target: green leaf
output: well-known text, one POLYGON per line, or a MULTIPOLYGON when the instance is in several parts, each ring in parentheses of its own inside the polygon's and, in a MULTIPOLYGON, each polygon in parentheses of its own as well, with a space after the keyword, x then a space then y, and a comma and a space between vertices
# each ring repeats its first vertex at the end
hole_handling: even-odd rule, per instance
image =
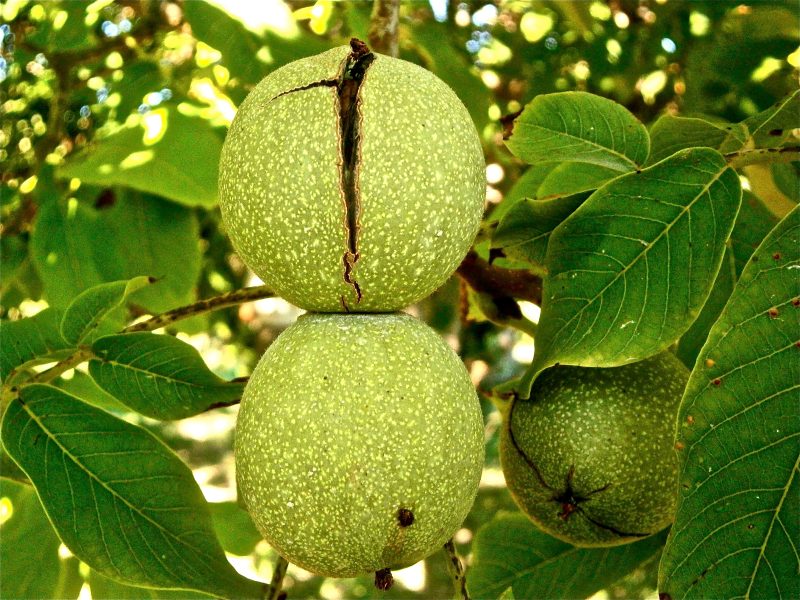
POLYGON ((0 481, 0 510, 4 516, 0 530, 2 541, 0 545, 0 587, 4 598, 39 600, 45 598, 73 599, 78 597, 83 582, 79 574, 79 561, 73 557, 63 559, 59 557, 60 542, 45 514, 32 486, 15 483, 5 479, 0 481))
POLYGON ((538 190, 547 175, 558 166, 555 162, 542 164, 530 166, 516 181, 512 187, 505 195, 502 201, 489 215, 489 219, 493 221, 498 221, 520 200, 524 198, 529 199, 537 199, 538 190))
POLYGON ((609 180, 619 175, 618 171, 589 163, 567 162, 556 166, 543 180, 537 192, 536 197, 542 199, 551 196, 565 196, 597 189, 609 180))
POLYGON ((116 120, 122 122, 143 103, 145 97, 148 93, 157 92, 169 84, 164 78, 157 62, 143 57, 142 59, 127 63, 116 72, 122 74, 122 78, 119 82, 115 81, 111 84, 111 91, 120 95, 120 101, 116 108, 116 120))
POLYGON ((86 26, 87 8, 91 3, 87 0, 72 0, 44 5, 50 14, 31 29, 31 33, 26 35, 26 43, 37 48, 55 50, 62 52, 74 52, 85 51, 96 46, 98 41, 93 29, 86 26), (64 16, 57 19, 53 13, 60 13, 64 16), (55 26, 58 20, 59 25, 55 26))
POLYGON ((766 110, 751 117, 744 121, 750 136, 748 147, 761 148, 777 148, 791 143, 797 144, 797 138, 793 132, 800 127, 800 89, 782 99, 766 110))
POLYGON ((619 104, 607 99, 582 92, 564 92, 537 96, 515 120, 511 137, 507 140, 507 146, 518 157, 531 164, 542 162, 566 161, 590 163, 622 172, 634 170, 646 160, 649 152, 649 137, 646 129, 632 114, 619 104))
POLYGON ((686 332, 681 337, 675 352, 678 357, 689 369, 693 368, 697 357, 708 336, 709 331, 720 315, 734 288, 737 278, 732 250, 726 248, 722 264, 708 298, 698 316, 686 332))
POLYGON ((584 193, 565 197, 546 200, 522 199, 509 209, 498 225, 493 235, 491 248, 502 250, 504 256, 514 260, 524 261, 541 268, 544 264, 548 241, 551 232, 583 203, 589 195, 584 193))
POLYGON ((751 258, 718 322, 712 329, 691 376, 679 411, 677 441, 680 468, 677 516, 660 567, 660 591, 674 598, 800 598, 798 541, 800 537, 800 419, 797 400, 800 387, 800 299, 797 292, 800 269, 800 208, 796 208, 775 228, 751 258))
POLYGON ((0 338, 2 342, 0 346, 0 377, 5 381, 19 368, 29 363, 36 362, 48 362, 64 356, 73 346, 64 340, 60 332, 60 324, 63 312, 53 308, 48 308, 33 316, 15 321, 0 320, 0 338))
POLYGON ((121 319, 114 319, 112 314, 117 309, 123 306, 125 301, 131 294, 153 282, 149 277, 141 276, 125 281, 112 282, 92 287, 78 295, 67 308, 64 312, 60 327, 62 335, 67 342, 73 345, 78 345, 89 336, 98 337, 98 333, 108 329, 103 326, 109 322, 115 329, 119 328, 121 319))
POLYGON ((19 400, 9 404, 2 426, 3 445, 32 481, 47 513, 61 539, 76 556, 104 575, 134 585, 201 591, 225 598, 260 597, 262 585, 239 576, 228 562, 214 534, 207 506, 190 470, 161 442, 144 430, 87 405, 52 386, 36 384, 22 388, 19 400))
POLYGON ((87 288, 104 283, 146 275, 155 277, 157 282, 134 293, 129 300, 153 312, 160 312, 193 301, 201 264, 200 250, 198 245, 199 229, 197 218, 191 210, 150 196, 124 192, 111 196, 111 207, 96 210, 85 201, 56 199, 40 206, 32 240, 32 253, 36 267, 45 285, 45 296, 51 305, 63 307, 87 288))
POLYGON ((736 274, 740 275, 753 253, 771 230, 775 227, 779 220, 758 198, 748 191, 744 191, 740 211, 733 231, 731 235, 731 246, 734 254, 736 274))
POLYGON ((467 588, 473 598, 496 598, 511 585, 514 598, 586 598, 623 577, 660 550, 666 538, 665 532, 631 544, 609 548, 578 548, 543 533, 524 514, 501 512, 478 532, 473 544, 474 564, 467 572, 467 588))
POLYGON ((651 153, 648 163, 653 164, 662 160, 681 150, 696 147, 708 147, 730 152, 740 149, 744 144, 747 136, 745 128, 739 124, 718 125, 698 118, 677 117, 670 115, 664 115, 653 125, 650 131, 651 145, 651 153))
POLYGON ((89 375, 79 370, 74 370, 71 377, 66 378, 62 376, 51 384, 86 403, 109 412, 124 413, 129 413, 129 408, 99 387, 89 375))
POLYGON ((704 305, 721 264, 726 243, 739 208, 741 194, 738 176, 715 150, 698 148, 685 150, 645 170, 617 178, 598 190, 551 234, 545 262, 550 274, 544 281, 542 313, 537 336, 537 349, 532 366, 522 379, 520 393, 526 398, 536 374, 555 363, 595 367, 610 367, 640 360, 664 350, 687 330, 704 305))
POLYGON ((220 542, 225 551, 240 556, 246 556, 252 553, 257 545, 263 538, 256 528, 249 514, 235 502, 219 502, 217 503, 209 503, 215 531, 220 542))
POLYGON ((119 185, 158 195, 191 207, 198 206, 212 209, 217 203, 217 177, 219 156, 223 141, 206 119, 186 116, 174 107, 163 106, 144 115, 135 117, 131 123, 98 140, 89 148, 68 161, 56 171, 57 177, 64 179, 79 178, 85 183, 101 186, 119 185))
POLYGON ((91 346, 95 357, 89 361, 89 373, 101 388, 135 411, 152 418, 164 420, 180 419, 200 413, 215 407, 233 404, 240 399, 245 383, 224 381, 211 372, 193 347, 171 336, 141 332, 102 337, 91 346))
POLYGON ((139 587, 127 585, 104 576, 91 569, 88 579, 91 591, 92 600, 180 600, 209 599, 208 595, 183 590, 179 591, 139 587))

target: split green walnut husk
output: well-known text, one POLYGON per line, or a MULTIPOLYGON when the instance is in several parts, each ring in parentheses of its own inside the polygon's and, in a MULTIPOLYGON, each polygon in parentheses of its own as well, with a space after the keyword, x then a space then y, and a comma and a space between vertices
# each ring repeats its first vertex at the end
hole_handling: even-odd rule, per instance
POLYGON ((347 577, 409 566, 440 549, 464 521, 477 493, 484 456, 483 421, 478 398, 461 360, 430 327, 405 314, 307 314, 279 336, 262 357, 244 392, 236 430, 235 453, 239 493, 264 538, 289 561, 322 576, 347 577))
POLYGON ((520 508, 545 532, 577 546, 612 546, 632 542, 660 531, 671 523, 674 516, 678 466, 673 442, 677 409, 690 372, 672 353, 666 352, 646 360, 617 368, 552 367, 541 374, 534 384, 530 400, 514 400, 506 416, 501 438, 501 460, 508 487, 520 508))
POLYGON ((449 87, 427 70, 408 62, 372 53, 356 39, 351 44, 291 63, 266 76, 243 102, 231 126, 221 155, 219 184, 221 213, 234 246, 246 264, 276 293, 303 309, 324 312, 388 312, 400 309, 429 295, 451 275, 472 244, 482 217, 485 194, 485 166, 479 137, 466 109, 449 87))

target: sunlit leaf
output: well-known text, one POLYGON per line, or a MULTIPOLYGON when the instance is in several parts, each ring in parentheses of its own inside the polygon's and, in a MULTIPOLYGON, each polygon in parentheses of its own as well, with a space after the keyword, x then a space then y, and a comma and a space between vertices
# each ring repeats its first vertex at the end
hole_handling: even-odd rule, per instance
POLYGON ((36 384, 22 388, 19 399, 8 406, 2 425, 3 446, 31 479, 47 513, 61 539, 76 556, 103 575, 135 585, 202 591, 224 598, 261 597, 261 585, 239 576, 228 562, 214 534, 209 513, 201 492, 188 468, 164 445, 146 431, 83 403, 53 386, 36 384))
POLYGON ((738 178, 715 150, 701 148, 682 151, 648 169, 617 178, 595 192, 550 235, 545 263, 550 273, 544 282, 542 314, 536 340, 537 350, 533 364, 523 379, 520 392, 526 398, 536 374, 555 363, 583 366, 617 366, 652 356, 676 341, 692 323, 707 299, 723 257, 725 246, 739 208, 741 193, 738 178))
POLYGON ((778 148, 789 143, 799 144, 800 140, 795 132, 800 128, 800 89, 782 99, 768 109, 749 118, 744 123, 750 136, 749 145, 756 148, 778 148))
POLYGON ((566 162, 555 167, 543 180, 537 191, 536 198, 545 198, 551 196, 564 196, 597 189, 611 179, 619 175, 619 171, 602 166, 595 165, 590 163, 566 162))
POLYGON ((215 530, 222 546, 226 552, 241 556, 246 556, 253 552, 256 546, 263 538, 256 528, 249 514, 235 502, 214 502, 209 504, 215 530))
POLYGON ((800 536, 800 417, 797 404, 800 390, 800 299, 797 292, 800 269, 800 207, 779 223, 751 258, 718 322, 714 325, 693 371, 680 407, 676 440, 680 465, 678 508, 675 523, 661 563, 659 590, 671 598, 800 598, 798 540, 800 536))
POLYGON ((467 584, 470 594, 476 598, 496 598, 511 585, 514 598, 586 598, 623 577, 660 550, 666 538, 665 532, 631 544, 609 548, 578 548, 541 532, 524 514, 501 512, 478 532, 473 545, 474 561, 467 573, 467 584))
POLYGON ((88 581, 91 590, 92 600, 183 600, 208 599, 210 596, 196 592, 137 587, 124 584, 104 576, 92 569, 89 574, 88 581))
POLYGON ((183 115, 174 107, 163 106, 140 117, 142 125, 135 123, 123 127, 106 137, 99 139, 86 151, 72 158, 56 171, 59 178, 78 178, 87 183, 100 186, 119 185, 161 196, 189 206, 215 207, 217 200, 217 177, 219 156, 222 145, 222 138, 205 119, 183 115))
POLYGON ((97 337, 98 333, 107 329, 107 324, 116 329, 121 324, 119 320, 113 319, 113 313, 123 305, 128 296, 153 282, 147 276, 141 276, 125 281, 112 282, 92 287, 78 295, 66 309, 61 322, 61 334, 69 344, 77 345, 90 336, 97 337))
POLYGON ((531 164, 542 162, 564 161, 583 162, 601 166, 621 172, 633 171, 646 161, 649 151, 649 137, 646 129, 633 115, 620 105, 608 99, 582 92, 565 92, 537 96, 514 121, 513 132, 506 145, 516 156, 531 164))
POLYGON ((35 491, 31 486, 12 482, 6 479, 0 479, 0 498, 3 505, 1 510, 7 515, 0 526, 2 541, 0 545, 0 586, 3 598, 39 600, 45 598, 74 599, 78 597, 83 582, 78 572, 79 561, 73 557, 63 559, 59 557, 60 540, 56 535, 42 508, 35 491))
POLYGON ((244 387, 244 383, 223 381, 211 372, 193 347, 171 336, 154 334, 146 332, 106 336, 99 339, 91 346, 95 357, 88 362, 90 375, 100 387, 127 406, 140 413, 153 418, 165 420, 179 419, 194 415, 214 407, 232 404, 240 398, 244 387))
POLYGON ((63 312, 53 308, 48 308, 33 316, 15 321, 0 320, 0 338, 2 342, 0 346, 0 378, 6 380, 13 371, 30 362, 45 362, 62 356, 74 346, 65 340, 60 333, 60 325, 63 312))

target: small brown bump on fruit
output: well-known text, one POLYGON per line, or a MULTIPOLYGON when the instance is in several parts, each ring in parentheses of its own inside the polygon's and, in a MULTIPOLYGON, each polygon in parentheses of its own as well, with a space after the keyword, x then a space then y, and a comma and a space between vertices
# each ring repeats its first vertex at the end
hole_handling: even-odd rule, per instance
POLYGON ((774 319, 778 317, 779 316, 779 312, 777 308, 776 307, 772 307, 767 311, 770 318, 774 319))
POLYGON ((406 508, 402 508, 398 509, 397 516, 399 524, 403 528, 411 526, 414 523, 415 517, 412 511, 406 508))
POLYGON ((378 590, 385 591, 389 589, 393 586, 394 580, 390 569, 386 568, 375 572, 375 576, 374 585, 378 590))
POLYGON ((716 364, 715 360, 711 358, 707 358, 705 361, 705 366, 708 368, 712 368, 716 364))
POLYGON ((688 415, 686 419, 687 424, 689 425, 693 425, 695 421, 694 417, 692 415, 688 415))

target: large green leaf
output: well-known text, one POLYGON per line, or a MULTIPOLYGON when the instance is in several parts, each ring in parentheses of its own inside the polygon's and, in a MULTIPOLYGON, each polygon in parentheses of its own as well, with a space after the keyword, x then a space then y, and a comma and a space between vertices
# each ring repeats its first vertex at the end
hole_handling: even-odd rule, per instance
POLYGON ((189 206, 215 207, 217 200, 217 177, 219 156, 223 141, 207 120, 184 115, 173 106, 163 106, 145 115, 134 117, 132 123, 97 141, 85 152, 75 156, 58 169, 56 173, 59 178, 78 178, 87 183, 100 186, 119 185, 161 196, 189 206))
POLYGON ((239 576, 228 562, 214 534, 207 506, 190 470, 163 444, 146 431, 90 406, 52 386, 35 384, 22 388, 19 400, 9 404, 2 425, 2 442, 7 451, 31 479, 47 513, 61 539, 76 556, 104 575, 134 585, 202 591, 224 598, 260 597, 262 585, 239 576))
POLYGON ((91 591, 92 600, 182 600, 209 599, 208 595, 195 592, 147 588, 127 585, 104 576, 93 570, 89 574, 88 581, 91 591))
POLYGON ((742 147, 746 139, 746 129, 739 124, 720 125, 697 118, 680 117, 669 115, 664 115, 653 125, 650 131, 651 145, 651 153, 648 163, 653 164, 662 160, 681 150, 694 147, 708 147, 725 151, 735 151, 742 147))
POLYGON ((548 240, 552 231, 581 205, 589 197, 587 193, 546 200, 522 199, 509 209, 499 223, 492 237, 491 248, 502 250, 503 255, 511 259, 527 262, 540 267, 544 264, 548 240))
POLYGON ((576 547, 543 533, 524 514, 501 512, 491 521, 479 530, 473 543, 474 563, 467 573, 467 585, 472 598, 496 598, 511 585, 514 598, 586 598, 623 577, 660 550, 666 538, 665 532, 634 543, 616 547, 591 549, 576 547))
POLYGON ((214 407, 229 405, 236 402, 241 396, 245 384, 238 382, 225 382, 211 372, 193 347, 171 336, 142 332, 107 336, 97 340, 91 347, 95 357, 89 361, 89 373, 99 386, 127 406, 146 416, 164 420, 180 419, 200 413, 214 407))
POLYGON ((649 138, 646 128, 626 109, 613 101, 583 92, 565 92, 538 96, 526 106, 522 113, 515 119, 512 134, 507 142, 508 147, 517 156, 528 163, 572 161, 590 163, 623 172, 634 170, 646 161, 649 151, 649 138))
POLYGON ((18 368, 30 362, 46 362, 62 356, 74 347, 61 337, 60 326, 63 312, 53 308, 48 308, 33 316, 15 321, 0 320, 0 338, 2 342, 0 346, 0 376, 4 381, 18 368))
POLYGON ((113 318, 115 311, 123 306, 128 296, 149 284, 154 282, 150 277, 140 276, 126 281, 111 282, 92 287, 78 295, 66 309, 60 325, 62 335, 68 343, 75 345, 85 341, 87 337, 97 337, 98 333, 107 330, 107 324, 116 329, 120 328, 121 320, 113 318))
POLYGON ((740 275, 753 253, 763 241, 766 236, 775 226, 779 220, 758 198, 748 191, 744 191, 740 211, 733 231, 731 235, 731 245, 733 252, 737 278, 740 275))
POLYGON ((200 270, 199 228, 196 215, 189 209, 146 195, 122 192, 113 196, 111 207, 96 209, 84 201, 55 199, 42 205, 39 210, 32 241, 32 252, 36 267, 44 283, 46 298, 51 305, 65 307, 84 290, 99 284, 146 275, 156 277, 156 283, 139 290, 130 297, 132 302, 154 312, 159 312, 193 301, 200 270))
POLYGON ((581 366, 614 367, 654 355, 678 340, 695 319, 712 289, 740 203, 741 192, 737 175, 715 150, 700 148, 682 151, 643 171, 622 176, 601 187, 551 234, 545 262, 550 274, 544 281, 542 312, 537 338, 537 350, 533 363, 521 382, 521 394, 526 398, 536 374, 556 363, 581 366))
POLYGON ((0 588, 3 598, 38 600, 44 598, 72 599, 78 597, 82 583, 78 570, 80 562, 73 557, 63 559, 59 557, 60 542, 46 516, 32 487, 1 479, 0 484, 0 502, 5 515, 0 528, 0 565, 0 588))
POLYGON ((800 298, 797 293, 800 269, 800 208, 796 208, 775 228, 751 258, 718 322, 713 327, 695 366, 681 404, 676 438, 680 465, 678 507, 675 522, 660 567, 660 591, 671 598, 800 598, 798 541, 800 537, 800 412, 797 405, 800 388, 800 298))

